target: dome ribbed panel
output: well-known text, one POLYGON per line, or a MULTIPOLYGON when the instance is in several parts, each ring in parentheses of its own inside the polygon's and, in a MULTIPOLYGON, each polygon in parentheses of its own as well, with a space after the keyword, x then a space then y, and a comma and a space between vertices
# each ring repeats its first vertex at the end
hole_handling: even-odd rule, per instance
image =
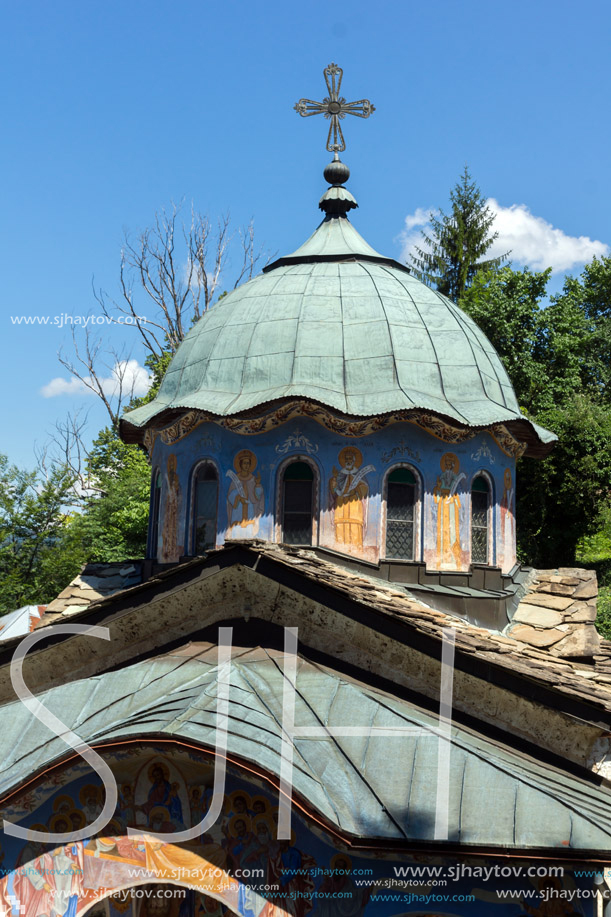
POLYGON ((407 409, 419 408, 447 416, 463 424, 479 427, 522 417, 505 370, 487 338, 458 307, 399 268, 370 261, 342 260, 281 265, 236 289, 208 311, 186 337, 172 361, 155 401, 127 414, 124 420, 139 427, 165 409, 200 409, 218 415, 239 414, 280 398, 307 398, 349 415, 370 416, 407 409))

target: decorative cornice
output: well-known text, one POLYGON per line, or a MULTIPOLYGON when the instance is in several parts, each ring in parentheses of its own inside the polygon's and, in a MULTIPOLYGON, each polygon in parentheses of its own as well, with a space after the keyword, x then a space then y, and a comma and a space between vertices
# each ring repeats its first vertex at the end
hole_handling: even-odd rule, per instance
POLYGON ((159 430, 149 428, 144 435, 144 444, 150 454, 158 435, 165 445, 175 445, 202 423, 211 422, 240 435, 255 435, 268 432, 295 418, 311 418, 326 428, 343 436, 358 438, 369 435, 396 423, 403 422, 412 423, 444 442, 456 444, 468 441, 484 430, 490 434, 504 453, 515 458, 521 457, 527 448, 526 443, 518 441, 503 423, 481 428, 461 427, 435 415, 417 410, 405 410, 370 418, 356 419, 338 415, 324 406, 304 400, 293 400, 254 416, 219 417, 203 411, 191 410, 169 426, 159 430))

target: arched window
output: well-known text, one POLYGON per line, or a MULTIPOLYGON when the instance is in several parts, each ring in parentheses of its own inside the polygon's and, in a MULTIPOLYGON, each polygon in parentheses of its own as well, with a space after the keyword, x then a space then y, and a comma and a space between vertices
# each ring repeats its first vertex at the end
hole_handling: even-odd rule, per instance
POLYGON ((313 521, 314 473, 310 465, 304 462, 297 461, 291 463, 285 468, 282 478, 282 539, 285 543, 300 545, 312 545, 313 521))
POLYGON ((197 467, 193 485, 193 548, 194 554, 199 555, 215 547, 216 543, 218 495, 218 476, 215 468, 209 461, 197 467))
POLYGON ((160 513, 161 499, 161 474, 158 469, 153 475, 152 484, 150 526, 150 557, 156 560, 158 551, 160 513))
POLYGON ((488 480, 482 475, 478 475, 473 481, 471 493, 471 563, 489 564, 489 521, 490 499, 490 488, 488 480))
POLYGON ((414 475, 408 468, 397 468, 388 475, 387 486, 386 509, 386 558, 414 560, 414 544, 415 514, 417 483, 414 475))

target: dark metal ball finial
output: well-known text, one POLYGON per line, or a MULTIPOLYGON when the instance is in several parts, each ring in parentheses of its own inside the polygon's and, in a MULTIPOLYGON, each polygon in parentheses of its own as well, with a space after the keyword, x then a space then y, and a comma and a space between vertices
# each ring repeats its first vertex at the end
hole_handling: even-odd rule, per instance
POLYGON ((347 165, 340 161, 336 154, 332 162, 327 165, 324 170, 324 179, 331 185, 342 185, 346 183, 350 176, 350 171, 347 165))

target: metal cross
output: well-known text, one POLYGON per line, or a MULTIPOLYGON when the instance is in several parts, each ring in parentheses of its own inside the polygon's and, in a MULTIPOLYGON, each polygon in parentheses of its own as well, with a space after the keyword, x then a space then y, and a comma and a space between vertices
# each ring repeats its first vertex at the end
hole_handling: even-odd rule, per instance
POLYGON ((375 109, 374 105, 368 100, 364 99, 347 103, 345 98, 339 95, 344 71, 333 62, 323 71, 329 95, 319 102, 303 98, 295 104, 294 108, 302 117, 307 117, 317 114, 323 113, 326 119, 331 119, 326 147, 329 152, 343 152, 346 148, 344 137, 340 125, 340 121, 347 113, 366 119, 375 109))

